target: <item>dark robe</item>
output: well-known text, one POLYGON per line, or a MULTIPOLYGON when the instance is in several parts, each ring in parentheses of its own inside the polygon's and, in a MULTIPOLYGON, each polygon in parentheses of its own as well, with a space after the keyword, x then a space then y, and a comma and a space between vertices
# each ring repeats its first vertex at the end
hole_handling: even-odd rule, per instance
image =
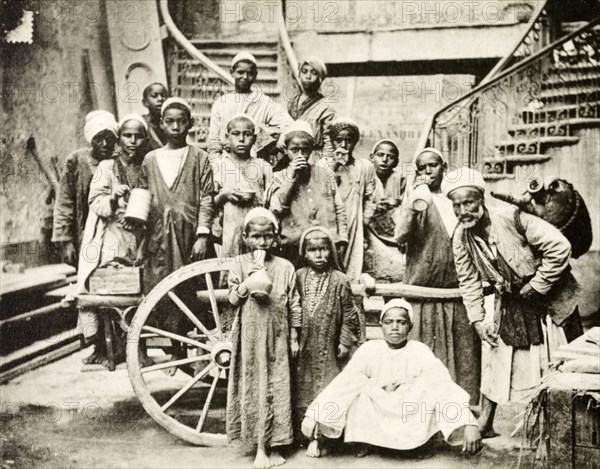
MULTIPOLYGON (((481 343, 469 320, 462 299, 442 301, 422 301, 410 300, 414 313, 414 326, 408 338, 418 340, 426 344, 448 369, 453 380, 470 395, 470 403, 475 406, 479 400, 481 365, 481 343)), ((437 288, 458 288, 458 280, 454 264, 451 238, 443 224, 435 204, 431 203, 427 211, 415 212, 406 205, 403 205, 397 230, 399 244, 406 243, 406 268, 404 278, 405 284, 437 288)))
POLYGON ((322 275, 329 277, 325 280, 325 292, 316 304, 310 305, 311 299, 307 294, 307 288, 312 268, 306 267, 297 271, 298 287, 302 300, 302 325, 296 384, 296 417, 302 419, 310 404, 323 389, 339 374, 346 362, 337 358, 338 345, 343 344, 349 348, 356 344, 359 333, 359 323, 348 278, 340 271, 332 269, 322 275))
POLYGON ((92 147, 85 147, 77 150, 70 154, 65 161, 56 197, 53 216, 53 229, 52 242, 72 242, 78 254, 81 240, 89 211, 89 205, 88 200, 90 183, 100 161, 92 157, 92 147))
POLYGON ((148 126, 148 151, 151 151, 163 147, 167 142, 166 136, 163 129, 158 125, 153 124, 149 114, 145 114, 143 117, 146 122, 148 126))
POLYGON ((212 170, 206 153, 197 146, 191 145, 178 174, 171 188, 167 187, 159 168, 156 158, 156 151, 150 152, 145 158, 141 168, 140 187, 148 189, 153 195, 148 225, 147 258, 144 271, 144 290, 147 294, 158 282, 182 266, 190 263, 193 246, 196 240, 198 227, 203 227, 209 230, 212 224, 213 208, 213 183, 212 170))

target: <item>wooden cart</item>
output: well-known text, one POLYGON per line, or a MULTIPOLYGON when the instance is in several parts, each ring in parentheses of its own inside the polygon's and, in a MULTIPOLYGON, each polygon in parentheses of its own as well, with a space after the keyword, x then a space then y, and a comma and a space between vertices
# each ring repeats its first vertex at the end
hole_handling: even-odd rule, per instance
MULTIPOLYGON (((80 305, 102 305, 102 309, 115 312, 116 322, 110 319, 110 314, 102 314, 107 342, 115 342, 115 327, 120 327, 127 332, 126 347, 127 369, 135 394, 152 418, 171 433, 193 444, 207 446, 224 446, 227 442, 225 430, 227 395, 227 381, 232 353, 233 319, 234 309, 227 303, 227 290, 215 288, 223 273, 228 272, 235 261, 231 259, 211 259, 184 266, 164 279, 146 297, 82 296, 77 299, 80 305)), ((365 277, 363 283, 352 286, 354 294, 367 298, 371 295, 412 298, 459 298, 459 290, 443 290, 395 284, 391 285, 376 284, 365 277)), ((367 338, 376 337, 378 317, 377 304, 371 307, 365 300, 367 322, 373 333, 367 333, 367 338)), ((111 366, 114 370, 114 356, 111 366)))

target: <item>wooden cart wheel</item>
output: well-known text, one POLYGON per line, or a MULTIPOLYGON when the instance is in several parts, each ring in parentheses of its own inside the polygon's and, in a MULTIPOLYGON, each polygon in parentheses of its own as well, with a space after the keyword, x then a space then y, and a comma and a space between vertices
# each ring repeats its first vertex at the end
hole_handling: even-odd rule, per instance
POLYGON ((206 446, 226 446, 225 424, 228 370, 232 352, 232 309, 226 301, 226 291, 215 289, 221 272, 228 272, 233 263, 233 259, 213 259, 195 263, 181 268, 161 281, 143 300, 131 322, 126 350, 128 372, 135 394, 151 417, 171 433, 191 443, 206 446), (165 371, 176 372, 169 377, 165 371))

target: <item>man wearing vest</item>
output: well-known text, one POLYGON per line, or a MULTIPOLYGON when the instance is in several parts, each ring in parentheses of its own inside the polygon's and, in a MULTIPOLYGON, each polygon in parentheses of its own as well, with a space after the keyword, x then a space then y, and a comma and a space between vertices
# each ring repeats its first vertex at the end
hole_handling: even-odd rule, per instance
POLYGON ((556 228, 540 218, 521 212, 515 206, 485 207, 485 184, 482 176, 478 171, 468 168, 460 168, 447 174, 442 186, 443 193, 451 199, 459 224, 453 236, 454 259, 464 303, 470 320, 483 342, 482 371, 482 411, 479 423, 483 438, 494 436, 493 421, 497 404, 521 402, 538 386, 555 349, 582 334, 582 330, 577 305, 577 284, 570 271, 571 244, 556 228), (496 290, 494 312, 485 316, 482 281, 489 282, 496 290))

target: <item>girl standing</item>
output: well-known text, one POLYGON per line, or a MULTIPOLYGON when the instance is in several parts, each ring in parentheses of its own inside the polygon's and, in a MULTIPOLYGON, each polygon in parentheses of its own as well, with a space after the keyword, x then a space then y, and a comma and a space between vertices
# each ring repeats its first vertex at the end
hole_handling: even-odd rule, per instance
POLYGON ((244 219, 243 239, 246 247, 252 253, 238 257, 228 276, 230 303, 238 308, 234 324, 232 364, 230 370, 227 406, 227 434, 230 442, 239 441, 243 444, 257 447, 254 468, 264 468, 279 465, 285 462, 276 448, 293 442, 291 395, 290 358, 296 356, 299 348, 298 335, 301 324, 301 310, 294 268, 289 261, 272 255, 278 230, 278 223, 274 215, 264 208, 253 208, 244 219), (256 294, 257 290, 263 290, 261 297, 256 294), (259 259, 257 252, 265 259, 259 259))
MULTIPOLYGON (((356 343, 359 332, 359 323, 348 278, 340 270, 333 238, 324 227, 311 227, 304 231, 300 243, 300 263, 307 265, 297 271, 298 287, 302 301, 302 331, 299 356, 296 397, 296 417, 302 418, 313 400, 335 377, 342 369, 349 355, 350 348, 356 343)), ((308 451, 310 455, 319 450, 316 441, 311 441, 308 451)))

